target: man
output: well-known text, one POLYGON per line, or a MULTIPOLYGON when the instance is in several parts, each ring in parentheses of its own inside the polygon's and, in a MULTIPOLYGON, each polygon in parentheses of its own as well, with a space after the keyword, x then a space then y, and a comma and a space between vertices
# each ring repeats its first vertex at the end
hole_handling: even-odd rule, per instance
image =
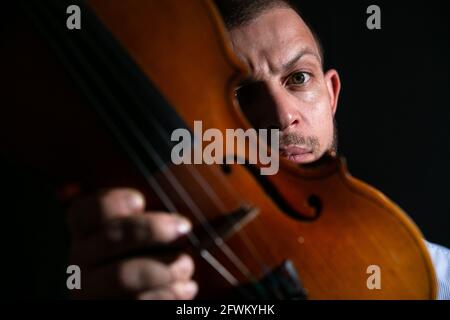
MULTIPOLYGON (((322 67, 323 59, 319 42, 299 14, 289 2, 278 0, 228 1, 216 1, 224 16, 234 52, 250 69, 251 77, 236 90, 236 95, 243 111, 256 128, 276 128, 280 130, 280 154, 297 163, 307 163, 317 160, 325 153, 336 151, 336 136, 334 120, 341 84, 337 70, 324 71, 322 67)), ((191 223, 183 217, 160 212, 144 213, 145 204, 142 195, 137 190, 117 189, 83 200, 72 207, 69 214, 73 240, 73 258, 79 263, 89 263, 93 265, 104 258, 155 243, 170 243, 191 230, 191 223), (123 240, 131 234, 145 236, 134 236, 131 244, 123 240), (104 245, 114 240, 115 246, 104 245)), ((87 297, 133 297, 139 299, 191 299, 196 295, 198 288, 196 283, 191 280, 194 270, 193 260, 187 255, 181 254, 174 262, 166 263, 158 257, 129 258, 85 270, 83 274, 84 287, 89 289, 94 282, 95 291, 81 291, 87 297)), ((440 286, 439 298, 449 298, 449 292, 444 289, 450 275, 449 250, 436 245, 427 244, 435 264, 440 286)))

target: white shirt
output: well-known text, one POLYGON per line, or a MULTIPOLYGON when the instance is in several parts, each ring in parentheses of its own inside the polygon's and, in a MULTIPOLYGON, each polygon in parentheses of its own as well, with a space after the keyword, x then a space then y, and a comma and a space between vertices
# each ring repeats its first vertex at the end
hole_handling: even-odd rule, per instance
POLYGON ((435 270, 438 283, 438 300, 450 300, 450 250, 442 246, 432 243, 425 241, 425 243, 429 251, 435 270))

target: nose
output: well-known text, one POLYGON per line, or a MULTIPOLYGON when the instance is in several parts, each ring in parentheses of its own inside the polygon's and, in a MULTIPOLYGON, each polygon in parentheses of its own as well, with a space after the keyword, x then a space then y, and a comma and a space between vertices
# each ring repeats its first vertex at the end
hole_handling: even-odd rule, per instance
POLYGON ((266 98, 263 103, 263 116, 261 119, 261 128, 272 128, 278 129, 282 131, 298 126, 301 122, 301 115, 298 101, 283 87, 275 84, 273 85, 267 85, 265 89, 266 91, 266 98))

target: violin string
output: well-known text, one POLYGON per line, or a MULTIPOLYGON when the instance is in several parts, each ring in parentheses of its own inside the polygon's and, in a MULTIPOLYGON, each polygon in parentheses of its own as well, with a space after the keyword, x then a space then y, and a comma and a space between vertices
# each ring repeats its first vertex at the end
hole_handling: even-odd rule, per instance
MULTIPOLYGON (((218 206, 219 212, 223 213, 225 214, 221 214, 230 221, 231 219, 226 213, 225 215, 226 209, 225 205, 222 200, 214 189, 208 186, 208 183, 201 174, 197 171, 189 170, 190 173, 196 180, 206 191, 215 204, 218 206)), ((267 265, 263 261, 259 252, 256 248, 252 240, 248 237, 247 233, 244 228, 240 228, 235 231, 239 236, 246 244, 248 248, 254 255, 259 265, 262 270, 267 270, 267 265)), ((207 166, 208 170, 217 177, 222 180, 222 185, 226 188, 229 195, 233 198, 235 203, 241 202, 241 198, 237 196, 237 192, 231 193, 230 190, 234 190, 231 187, 230 182, 223 177, 218 170, 214 170, 211 166, 207 166)), ((189 165, 188 167, 190 170, 191 168, 189 165)), ((258 219, 255 220, 259 221, 258 219)))
MULTIPOLYGON (((170 167, 166 167, 168 176, 166 176, 173 186, 177 185, 181 188, 177 190, 179 195, 189 200, 188 205, 193 213, 199 212, 196 217, 205 228, 215 243, 225 254, 241 272, 244 276, 252 282, 255 282, 255 278, 248 269, 233 251, 229 247, 217 233, 190 196, 178 181, 178 180, 173 174, 170 167), (193 206, 196 206, 195 211, 192 211, 193 206)), ((224 203, 218 196, 214 189, 208 183, 196 168, 197 167, 189 165, 185 167, 189 173, 209 196, 206 198, 210 199, 217 208, 220 213, 226 212, 226 208, 224 203)), ((253 243, 248 237, 243 229, 240 229, 235 232, 243 241, 252 255, 256 259, 259 266, 265 275, 267 272, 271 278, 272 276, 267 267, 253 243)), ((168 132, 152 117, 150 117, 153 127, 156 128, 162 137, 168 137, 168 132)), ((210 170, 215 172, 217 176, 221 176, 227 188, 231 189, 229 182, 225 180, 223 176, 213 170, 210 170)), ((152 148, 148 153, 150 154, 156 152, 150 143, 148 146, 152 148)), ((232 219, 226 214, 221 214, 229 221, 232 219)), ((146 139, 142 138, 141 144, 146 144, 146 139)), ((164 139, 169 147, 168 140, 164 139)), ((235 199, 237 199, 237 194, 235 194, 235 199)), ((209 165, 206 167, 212 169, 209 165)), ((158 160, 162 163, 162 159, 158 160)))
MULTIPOLYGON (((215 243, 221 250, 233 263, 237 268, 246 278, 252 282, 255 282, 253 276, 245 265, 233 251, 225 244, 223 240, 216 232, 206 219, 204 215, 195 203, 189 196, 189 195, 183 188, 176 178, 169 169, 166 176, 172 185, 177 188, 177 193, 184 198, 184 200, 188 205, 193 213, 195 213, 197 218, 205 228, 210 236, 212 237, 215 243)), ((155 149, 150 145, 153 149, 148 151, 148 155, 155 155, 160 159, 156 159, 160 167, 164 162, 159 157, 155 149)), ((195 177, 202 177, 196 171, 192 172, 192 167, 188 166, 189 171, 195 177)), ((152 123, 161 131, 162 128, 158 121, 152 123)), ((141 133, 141 144, 148 142, 141 133)), ((214 190, 208 185, 206 189, 204 185, 201 187, 205 190, 214 190)), ((162 137, 167 137, 166 131, 161 133, 162 137)), ((255 251, 250 248, 250 252, 252 253, 255 251)), ((132 124, 131 128, 136 128, 132 124)), ((205 257, 205 253, 201 255, 205 257)), ((96 48, 94 45, 94 51, 96 48)), ((122 78, 118 77, 116 78, 120 79, 122 78)), ((123 117, 126 114, 122 114, 123 117)), ((241 235, 240 231, 238 235, 241 235)))
MULTIPOLYGON (((271 271, 269 266, 265 263, 256 247, 253 242, 248 236, 244 229, 240 230, 239 229, 239 233, 250 249, 256 256, 260 268, 270 281, 273 287, 277 287, 282 286, 280 279, 273 275, 271 271)), ((228 180, 222 175, 217 171, 208 166, 208 168, 218 179, 222 180, 222 184, 225 188, 230 196, 235 199, 235 201, 240 199, 239 195, 238 195, 236 190, 232 188, 228 180)), ((262 223, 259 219, 255 219, 254 223, 256 223, 260 228, 256 227, 258 240, 261 240, 262 236, 260 231, 265 229, 262 223)), ((271 250, 269 250, 265 253, 271 257, 272 261, 276 261, 271 250)), ((276 291, 272 292, 279 298, 282 299, 283 297, 276 291)), ((270 290, 265 289, 269 292, 270 290)))
MULTIPOLYGON (((222 265, 204 248, 200 248, 200 253, 203 258, 220 274, 232 285, 241 291, 245 290, 242 288, 238 287, 239 281, 222 265)), ((53 43, 50 43, 55 51, 59 52, 59 56, 63 61, 66 60, 65 66, 71 70, 71 76, 78 78, 78 84, 85 86, 82 89, 90 98, 96 100, 96 99, 88 87, 83 84, 84 80, 82 78, 71 64, 71 62, 67 61, 67 52, 64 53, 62 49, 53 43)), ((170 198, 165 194, 161 193, 162 189, 154 177, 150 174, 146 175, 147 180, 152 188, 153 189, 162 196, 161 200, 166 201, 168 208, 174 209, 174 211, 178 211, 171 201, 167 201, 170 198)), ((65 43, 71 48, 71 53, 75 55, 78 62, 82 64, 85 71, 90 72, 90 66, 84 61, 82 56, 74 45, 69 41, 65 43)), ((32 15, 34 22, 41 27, 41 31, 46 32, 39 19, 32 15)), ((198 238, 197 241, 192 233, 189 238, 193 245, 198 244, 198 238)), ((138 161, 139 157, 128 145, 130 151, 134 154, 134 159, 138 161)), ((138 165, 139 170, 145 168, 143 161, 139 161, 140 165, 138 165)), ((90 79, 98 79, 97 75, 91 70, 90 75, 94 77, 90 79)), ((104 91, 102 84, 96 81, 98 86, 104 91)), ((120 130, 116 128, 116 134, 120 134, 120 130)), ((53 25, 53 29, 59 31, 58 28, 53 25)), ((48 16, 49 12, 43 14, 48 16)), ((52 18, 47 20, 52 22, 52 18)), ((113 104, 117 103, 113 99, 113 104)), ((106 93, 106 97, 110 98, 106 93)), ((123 142, 127 145, 129 143, 123 142)), ((104 114, 103 116, 109 117, 104 114)))
MULTIPOLYGON (((209 228, 208 233, 211 234, 214 230, 214 240, 217 246, 221 247, 222 250, 241 272, 248 278, 252 276, 247 268, 231 249, 227 246, 223 246, 223 240, 215 231, 205 218, 201 211, 197 206, 196 211, 200 214, 196 217, 203 225, 209 228)), ((225 211, 225 206, 222 200, 218 196, 214 188, 212 188, 196 168, 191 166, 187 166, 188 171, 191 175, 209 196, 208 198, 216 205, 221 213, 225 211)), ((237 233, 257 261, 263 271, 263 274, 267 273, 268 269, 255 246, 243 229, 238 229, 237 233)), ((231 188, 230 183, 221 175, 209 166, 206 167, 220 178, 228 190, 228 191, 234 190, 233 197, 238 200, 239 198, 236 191, 231 188)), ((181 189, 178 189, 178 193, 184 193, 183 197, 187 200, 186 196, 190 197, 187 192, 183 190, 181 185, 173 175, 169 167, 170 180, 172 180, 172 184, 178 184, 181 189)), ((162 137, 167 137, 167 131, 164 132, 165 128, 161 131, 162 127, 158 121, 154 121, 152 117, 153 123, 158 129, 162 137)), ((151 177, 153 181, 153 189, 156 188, 155 184, 156 180, 149 174, 146 174, 146 178, 151 177)), ((150 150, 149 154, 157 154, 154 149, 150 150)), ((179 211, 175 209, 170 209, 170 205, 166 207, 173 211, 179 211)), ((91 44, 91 48, 95 50, 97 48, 91 44)), ((229 216, 225 214, 224 216, 230 220, 229 216)), ((191 198, 192 205, 196 205, 191 198)), ((122 83, 122 87, 128 87, 122 83)), ((134 98, 136 98, 133 94, 129 94, 134 98)), ((147 141, 143 137, 142 142, 147 141)), ((161 158, 159 163, 163 163, 161 158)), ((165 138, 166 143, 170 145, 165 138)), ((116 77, 117 79, 121 79, 120 77, 116 77)), ((258 220, 258 224, 262 223, 258 220)), ((103 56, 102 58, 107 58, 103 56)))
MULTIPOLYGON (((210 235, 214 234, 213 240, 219 247, 223 246, 224 252, 235 265, 247 278, 251 277, 251 273, 245 265, 229 247, 223 245, 224 241, 215 231, 203 214, 200 215, 197 218, 207 230, 210 235)), ((214 189, 207 182, 194 166, 186 166, 187 170, 202 188, 209 195, 208 199, 212 200, 215 205, 219 210, 219 212, 225 212, 226 210, 225 206, 218 196, 214 189)), ((243 239, 242 234, 243 230, 241 229, 237 232, 247 246, 249 250, 254 256, 263 271, 267 269, 253 243, 250 244, 249 238, 243 239)), ((147 115, 151 122, 151 124, 158 132, 168 146, 171 146, 168 140, 169 134, 151 114, 147 113, 147 115)), ((177 184, 179 194, 182 193, 184 198, 189 197, 189 207, 192 208, 195 204, 181 185, 174 176, 170 169, 167 172, 172 184, 177 184)), ((85 39, 89 44, 92 50, 96 51, 97 55, 100 56, 103 62, 110 60, 110 55, 106 56, 97 50, 96 46, 93 46, 90 39, 85 39)), ((109 70, 114 73, 117 80, 121 83, 122 87, 127 88, 127 86, 122 78, 116 74, 114 67, 109 70)), ((136 96, 128 91, 129 95, 140 108, 143 109, 136 96)), ((142 144, 148 143, 147 139, 143 138, 143 134, 141 133, 142 138, 140 138, 142 144)), ((228 186, 228 188, 231 188, 228 181, 223 180, 228 186)), ((147 152, 150 154, 156 152, 155 150, 147 152)), ((201 210, 197 207, 195 211, 198 212, 201 210)), ((159 159, 161 164, 163 159, 159 159)), ((228 215, 224 216, 229 219, 228 215)))
MULTIPOLYGON (((221 185, 223 185, 228 193, 236 202, 240 201, 240 198, 236 190, 232 188, 230 183, 221 173, 216 170, 212 170, 212 168, 208 166, 209 171, 214 175, 220 180, 222 181, 221 185)), ((257 259, 260 263, 260 268, 264 270, 264 274, 269 272, 267 264, 263 262, 263 260, 253 241, 249 238, 247 232, 242 228, 241 235, 250 248, 254 253, 256 255, 257 259)), ((259 219, 254 219, 257 221, 253 222, 261 226, 259 219)), ((274 261, 275 260, 270 250, 269 253, 274 261)), ((258 232, 259 240, 262 236, 258 232)), ((256 228, 259 231, 264 229, 262 228, 256 228)))
MULTIPOLYGON (((205 228, 207 232, 212 238, 215 243, 241 272, 244 276, 252 282, 255 282, 254 277, 245 265, 239 258, 223 240, 209 223, 201 211, 172 173, 169 168, 167 172, 169 177, 166 176, 173 186, 177 185, 178 193, 190 202, 188 205, 191 210, 195 206, 195 211, 191 211, 197 214, 196 217, 205 228)), ((207 198, 211 200, 221 213, 226 211, 225 205, 213 188, 204 178, 202 174, 193 166, 186 166, 189 173, 209 196, 207 198)), ((246 233, 244 229, 241 228, 235 232, 242 240, 253 257, 257 262, 263 274, 267 274, 271 277, 268 266, 264 262, 255 246, 246 233)), ((151 121, 151 125, 158 130, 158 132, 168 146, 171 147, 168 140, 169 132, 155 119, 151 113, 146 114, 151 121)), ((91 48, 105 61, 109 60, 109 56, 106 56, 97 50, 96 46, 93 46, 90 39, 86 39, 89 43, 91 48)), ((216 176, 219 176, 228 190, 232 190, 229 182, 221 175, 215 171, 216 176)), ((123 88, 128 88, 121 77, 116 74, 114 68, 110 68, 110 71, 115 73, 115 78, 121 82, 123 88)), ((145 108, 139 102, 135 95, 128 90, 130 96, 141 109, 145 108)), ((148 143, 147 139, 140 138, 142 144, 148 143)), ((235 190, 233 197, 239 199, 235 190)), ((228 220, 232 219, 227 215, 222 214, 228 220)), ((154 153, 150 150, 149 154, 154 153)), ((159 159, 161 163, 163 159, 159 159)), ((210 167, 206 166, 212 171, 210 167)))
MULTIPOLYGON (((170 169, 166 170, 162 168, 168 168, 159 155, 157 151, 141 131, 137 129, 130 118, 120 107, 116 107, 116 111, 120 114, 121 118, 126 122, 128 127, 133 133, 134 137, 136 137, 149 155, 161 170, 161 172, 183 200, 198 221, 199 221, 213 241, 244 276, 249 280, 253 280, 250 272, 248 269, 217 233, 208 221, 205 216, 186 190, 174 175, 170 169)), ((151 117, 147 117, 152 120, 149 125, 156 127, 160 133, 161 128, 160 124, 151 117)), ((108 59, 108 57, 102 55, 98 52, 102 59, 108 59)), ((129 94, 133 99, 135 98, 133 94, 129 94)), ((126 86, 123 82, 119 80, 124 87, 126 86)), ((116 74, 115 73, 117 79, 121 79, 116 74)), ((168 137, 166 134, 163 138, 168 137)), ((91 42, 90 45, 93 47, 91 42)))
MULTIPOLYGON (((231 219, 226 213, 226 206, 220 198, 215 190, 197 169, 195 166, 188 165, 183 168, 186 168, 188 172, 200 186, 204 192, 208 195, 207 198, 211 200, 218 210, 229 222, 231 219)), ((250 253, 252 254, 263 273, 264 274, 268 273, 268 267, 264 262, 254 244, 247 235, 244 229, 237 229, 236 233, 246 245, 250 253)), ((153 128, 155 128, 168 146, 171 147, 168 139, 169 133, 160 123, 149 114, 147 114, 153 128)), ((242 263, 235 253, 230 250, 228 246, 222 248, 227 251, 227 255, 234 260, 234 264, 241 269, 246 277, 251 277, 251 274, 247 267, 242 263)), ((216 170, 212 170, 211 166, 205 166, 218 177, 222 178, 222 182, 228 190, 232 190, 230 183, 221 175, 216 170)), ((205 218, 205 216, 197 219, 211 230, 213 228, 205 218)), ((214 233, 218 236, 214 238, 214 240, 218 246, 222 246, 223 240, 215 231, 214 233)), ((242 201, 237 195, 236 191, 234 191, 233 197, 237 203, 242 201)), ((172 180, 175 184, 176 179, 171 171, 170 167, 167 167, 172 180)), ((134 94, 130 93, 130 95, 136 104, 139 104, 134 94)), ((188 195, 188 192, 183 191, 184 194, 188 195)), ((120 79, 121 78, 116 75, 116 78, 120 79)), ((103 57, 104 59, 108 59, 107 57, 103 57)), ((261 224, 259 220, 257 224, 261 224)))

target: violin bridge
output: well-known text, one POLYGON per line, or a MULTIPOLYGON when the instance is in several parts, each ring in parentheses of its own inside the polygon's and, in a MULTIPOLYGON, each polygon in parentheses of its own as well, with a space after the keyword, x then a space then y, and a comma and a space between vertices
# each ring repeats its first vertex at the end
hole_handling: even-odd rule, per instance
POLYGON ((207 249, 214 245, 221 246, 224 241, 236 233, 259 214, 259 208, 251 206, 247 204, 243 204, 238 208, 230 213, 225 213, 209 222, 209 229, 199 226, 198 229, 202 228, 202 230, 195 230, 194 234, 199 238, 202 248, 207 249))

